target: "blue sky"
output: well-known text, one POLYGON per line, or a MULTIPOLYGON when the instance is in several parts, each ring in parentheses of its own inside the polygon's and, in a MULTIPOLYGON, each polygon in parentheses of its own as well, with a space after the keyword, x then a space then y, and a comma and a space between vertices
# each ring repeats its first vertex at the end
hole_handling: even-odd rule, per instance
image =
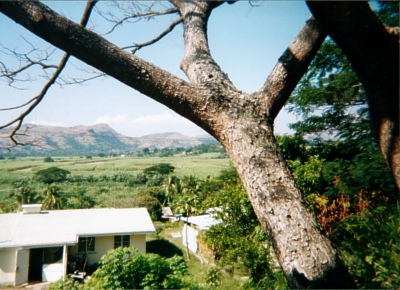
MULTIPOLYGON (((210 46, 212 55, 238 88, 250 93, 259 89, 283 52, 291 42, 311 14, 303 1, 255 1, 256 6, 252 6, 246 1, 240 1, 232 5, 225 4, 216 9, 211 16, 208 29, 210 46)), ((140 136, 148 134, 166 132, 179 132, 190 136, 203 135, 204 131, 167 108, 111 78, 107 77, 79 85, 58 87, 57 85, 52 87, 44 101, 32 112, 27 121, 40 124, 64 126, 91 125, 98 123, 106 123, 119 132, 128 136, 140 136)), ((166 37, 154 45, 138 51, 136 55, 184 79, 187 79, 179 67, 183 52, 182 26, 178 26, 166 37)), ((106 37, 118 45, 123 46, 147 41, 165 29, 176 16, 168 15, 151 21, 125 25, 106 37)), ((28 50, 29 46, 25 40, 43 49, 52 47, 4 16, 0 13, 0 41, 3 46, 23 52, 28 50)), ((14 106, 39 93, 44 80, 36 80, 30 83, 21 83, 22 90, 9 89, 6 80, 0 80, 0 107, 14 106)), ((85 6, 85 1, 50 1, 45 3, 60 13, 78 22, 85 6)), ((282 110, 275 123, 275 133, 282 134, 289 132, 286 124, 296 121, 295 117, 282 110)), ((81 69, 87 66, 73 58, 64 72, 64 76, 82 76, 81 69)), ((88 26, 98 32, 106 32, 111 24, 104 22, 100 16, 94 13, 88 26)), ((0 122, 4 123, 20 112, 0 112, 0 122)), ((10 60, 4 53, 0 53, 0 60, 16 68, 16 63, 10 60)), ((52 63, 58 63, 62 52, 56 51, 52 56, 52 63)), ((99 9, 111 9, 105 1, 97 4, 99 9)), ((31 71, 31 77, 35 76, 37 72, 31 71)), ((165 1, 160 5, 168 5, 165 1)))

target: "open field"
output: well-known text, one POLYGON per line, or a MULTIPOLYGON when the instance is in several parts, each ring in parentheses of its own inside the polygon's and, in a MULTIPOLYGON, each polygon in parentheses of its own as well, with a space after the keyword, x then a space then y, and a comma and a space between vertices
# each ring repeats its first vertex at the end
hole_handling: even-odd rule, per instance
POLYGON ((193 175, 201 179, 211 176, 216 176, 220 171, 229 167, 230 163, 230 159, 226 158, 222 159, 218 157, 220 153, 204 153, 206 154, 188 156, 160 157, 93 157, 90 159, 83 157, 54 157, 54 162, 44 162, 44 157, 19 157, 15 159, 8 159, 0 160, 0 173, 2 177, 12 178, 31 177, 37 171, 51 167, 58 167, 70 171, 72 175, 76 174, 83 175, 90 174, 96 176, 104 174, 112 174, 118 172, 122 172, 135 174, 141 171, 145 168, 160 163, 169 163, 175 167, 175 174, 179 177, 186 175, 193 175))
POLYGON ((7 204, 11 202, 9 197, 12 192, 16 192, 21 185, 21 181, 30 183, 30 187, 38 193, 42 192, 45 186, 36 182, 31 182, 31 178, 39 171, 51 167, 56 167, 67 170, 71 173, 71 178, 82 178, 87 181, 83 183, 63 183, 58 185, 60 191, 66 193, 67 198, 77 192, 84 190, 85 194, 94 200, 97 207, 106 207, 108 206, 117 207, 120 202, 129 202, 129 200, 146 190, 147 185, 138 185, 132 186, 123 181, 115 182, 106 179, 101 180, 101 176, 117 176, 121 175, 133 177, 143 172, 143 169, 159 163, 168 163, 175 167, 174 175, 181 177, 188 175, 193 175, 198 179, 203 180, 210 176, 217 176, 221 171, 230 167, 230 159, 226 158, 219 158, 220 153, 205 153, 200 155, 193 155, 187 156, 179 155, 172 157, 159 157, 155 156, 141 157, 94 157, 90 158, 82 157, 53 157, 54 162, 44 162, 44 157, 18 157, 15 159, 4 159, 0 160, 0 203, 7 204))
POLYGON ((92 157, 92 159, 87 159, 83 157, 55 157, 53 162, 44 162, 44 157, 19 157, 15 159, 8 159, 0 160, 0 190, 2 190, 1 184, 7 183, 11 180, 19 180, 22 178, 29 178, 34 176, 35 172, 51 167, 58 167, 70 171, 72 176, 77 175, 89 175, 96 176, 114 174, 121 172, 129 174, 137 174, 147 167, 160 163, 169 163, 175 167, 175 175, 179 177, 187 175, 193 175, 200 179, 204 179, 208 176, 217 176, 221 170, 229 168, 231 160, 227 158, 221 159, 218 153, 206 153, 201 155, 189 156, 159 157, 92 157))

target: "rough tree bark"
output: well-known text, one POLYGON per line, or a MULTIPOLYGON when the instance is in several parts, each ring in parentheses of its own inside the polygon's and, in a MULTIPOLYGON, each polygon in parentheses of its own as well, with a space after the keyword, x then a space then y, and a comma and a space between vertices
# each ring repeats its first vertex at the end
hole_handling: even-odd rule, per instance
POLYGON ((372 130, 379 145, 384 158, 390 167, 398 188, 400 191, 400 133, 399 128, 400 124, 399 73, 399 36, 400 30, 387 27, 380 20, 371 10, 367 2, 324 2, 308 1, 308 6, 316 19, 347 56, 364 87, 368 99, 372 130))
POLYGON ((59 15, 39 2, 21 1, 0 2, 0 11, 40 37, 72 55, 172 109, 200 126, 218 139, 228 151, 243 181, 261 225, 272 240, 278 259, 291 288, 355 288, 354 283, 339 259, 335 250, 327 238, 322 234, 312 214, 308 209, 298 188, 281 154, 273 133, 274 119, 306 70, 326 36, 313 18, 309 19, 304 27, 289 47, 284 53, 260 90, 252 94, 245 93, 237 89, 211 57, 207 39, 207 21, 213 8, 218 6, 220 2, 186 1, 173 0, 174 4, 179 10, 184 20, 184 30, 185 52, 181 67, 188 77, 190 84, 151 64, 122 50, 94 33, 87 30, 59 15))

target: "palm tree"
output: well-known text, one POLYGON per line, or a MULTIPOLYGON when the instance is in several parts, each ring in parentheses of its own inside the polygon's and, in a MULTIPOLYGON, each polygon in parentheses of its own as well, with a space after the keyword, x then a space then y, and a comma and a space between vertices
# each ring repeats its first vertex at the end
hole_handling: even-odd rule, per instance
POLYGON ((42 202, 42 207, 49 210, 60 209, 62 208, 62 202, 59 189, 57 185, 53 183, 54 184, 47 185, 43 191, 42 193, 44 197, 43 204, 42 202))

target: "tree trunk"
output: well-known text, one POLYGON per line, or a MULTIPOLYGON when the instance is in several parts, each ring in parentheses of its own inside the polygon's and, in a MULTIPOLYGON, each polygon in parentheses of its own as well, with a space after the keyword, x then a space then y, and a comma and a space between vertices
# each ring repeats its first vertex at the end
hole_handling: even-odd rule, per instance
POLYGON ((323 28, 332 38, 347 56, 364 87, 368 101, 371 121, 371 127, 383 155, 391 169, 398 188, 400 191, 400 123, 399 74, 399 29, 392 29, 385 26, 371 10, 367 2, 324 2, 308 1, 307 3, 314 16, 323 28))
POLYGON ((281 156, 279 148, 273 134, 272 126, 249 116, 240 120, 233 122, 221 114, 221 118, 227 125, 223 132, 224 136, 223 144, 228 149, 233 162, 239 173, 245 185, 254 209, 263 228, 272 241, 279 261, 291 288, 355 288, 352 280, 344 266, 339 260, 336 253, 327 237, 322 235, 313 215, 309 210, 284 160, 281 156))
POLYGON ((281 154, 273 134, 273 121, 306 70, 326 36, 312 18, 308 22, 283 55, 261 89, 253 94, 246 94, 236 88, 211 57, 206 34, 207 21, 212 10, 218 3, 198 1, 177 1, 173 2, 178 8, 184 20, 185 54, 181 66, 192 83, 186 82, 120 49, 94 33, 83 28, 59 15, 40 3, 27 1, 0 2, 0 11, 47 41, 148 96, 162 103, 200 126, 218 139, 228 151, 244 183, 255 211, 262 226, 271 239, 280 264, 288 280, 290 287, 297 288, 355 288, 354 283, 341 262, 329 241, 321 232, 312 214, 309 210, 281 154))

